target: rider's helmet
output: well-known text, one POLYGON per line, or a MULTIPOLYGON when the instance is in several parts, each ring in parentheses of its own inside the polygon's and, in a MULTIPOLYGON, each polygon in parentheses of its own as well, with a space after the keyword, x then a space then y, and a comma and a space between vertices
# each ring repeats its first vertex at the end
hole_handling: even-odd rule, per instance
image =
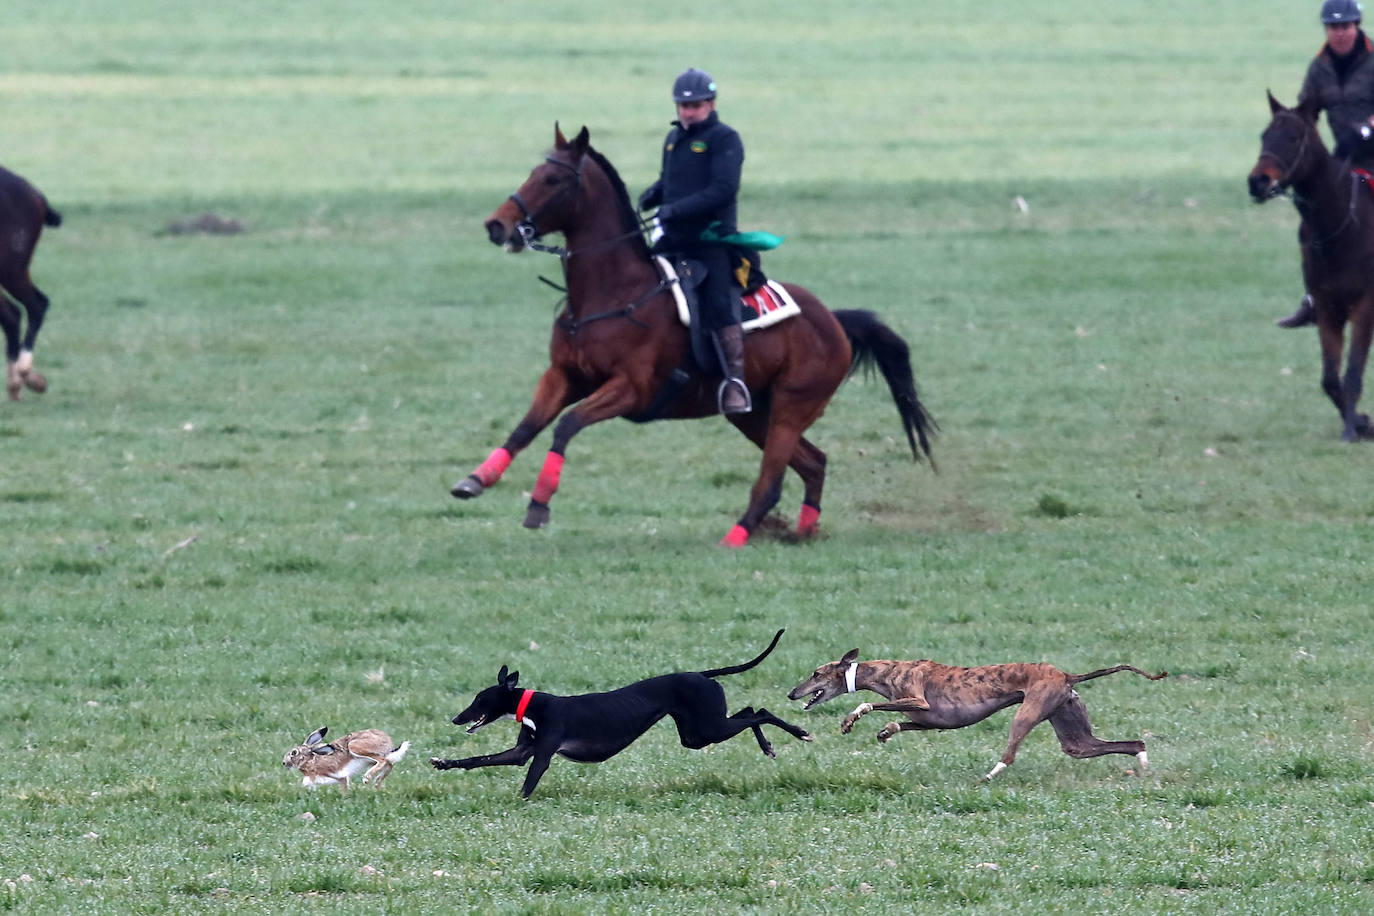
POLYGON ((1320 18, 1323 24, 1329 25, 1348 22, 1359 23, 1361 19, 1361 7, 1357 0, 1325 0, 1321 8, 1320 18))
MULTIPOLYGON (((717 85, 710 75, 704 71, 696 68, 692 68, 685 71, 678 76, 673 84, 672 93, 674 101, 678 103, 692 101, 711 100, 716 97, 717 85)), ((1353 4, 1354 0, 1345 1, 1353 4)))

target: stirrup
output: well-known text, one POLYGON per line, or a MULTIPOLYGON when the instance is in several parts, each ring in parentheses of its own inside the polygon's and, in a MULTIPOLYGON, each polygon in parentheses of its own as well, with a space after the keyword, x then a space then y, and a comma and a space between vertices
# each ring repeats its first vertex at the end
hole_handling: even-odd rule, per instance
POLYGON ((752 412, 752 399, 748 388, 743 381, 735 377, 726 377, 719 385, 717 395, 719 412, 726 415, 743 414, 752 412), (742 409, 727 411, 724 405, 724 398, 727 391, 732 386, 737 387, 744 397, 744 405, 742 409))

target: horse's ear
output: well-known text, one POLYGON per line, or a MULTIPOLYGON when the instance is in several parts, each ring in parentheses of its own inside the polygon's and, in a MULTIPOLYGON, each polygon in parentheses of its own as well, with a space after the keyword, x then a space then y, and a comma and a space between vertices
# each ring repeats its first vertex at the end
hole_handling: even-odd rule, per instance
POLYGON ((584 155, 589 145, 589 129, 584 125, 581 130, 571 143, 572 151, 578 156, 584 155))
POLYGON ((555 123, 555 148, 561 150, 567 148, 569 144, 562 132, 557 120, 555 123))
POLYGON ((1305 97, 1300 100, 1293 110, 1306 120, 1314 124, 1316 123, 1319 112, 1319 106, 1313 97, 1305 97))
POLYGON ((1270 90, 1266 90, 1269 104, 1271 109, 1271 114, 1277 114, 1279 111, 1284 110, 1284 106, 1275 98, 1270 90))

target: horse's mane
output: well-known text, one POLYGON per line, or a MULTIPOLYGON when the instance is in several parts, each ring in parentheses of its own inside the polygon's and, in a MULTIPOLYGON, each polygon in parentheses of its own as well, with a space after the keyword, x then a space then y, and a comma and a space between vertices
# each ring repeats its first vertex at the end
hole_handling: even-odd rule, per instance
POLYGON ((633 233, 630 242, 646 261, 651 255, 642 235, 640 220, 621 177, 605 156, 595 149, 589 146, 585 152, 605 173, 611 185, 620 213, 623 230, 628 233, 633 233))

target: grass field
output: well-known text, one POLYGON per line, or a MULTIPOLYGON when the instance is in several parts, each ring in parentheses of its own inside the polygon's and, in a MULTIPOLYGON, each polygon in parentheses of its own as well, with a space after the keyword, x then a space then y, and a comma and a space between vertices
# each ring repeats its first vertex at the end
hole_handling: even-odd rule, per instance
MULTIPOLYGON (((693 4, 690 14, 593 0, 579 4, 176 4, 158 0, 18 0, 1 26, 2 163, 35 181, 67 219, 42 239, 32 273, 54 302, 36 354, 51 390, 0 406, 0 832, 0 908, 26 912, 938 912, 1365 913, 1374 908, 1374 666, 1369 649, 1374 452, 1339 443, 1339 418, 1320 393, 1314 335, 1272 329, 1301 293, 1292 206, 1252 206, 1243 192, 1272 90, 1289 103, 1320 37, 1315 4, 1054 4, 1051 12, 1008 2, 693 4), (748 149, 741 223, 789 236, 765 267, 839 307, 873 307, 910 341, 922 398, 941 424, 938 476, 910 461, 887 391, 876 381, 850 381, 813 432, 830 457, 822 538, 800 545, 764 532, 740 553, 714 546, 744 508, 758 453, 724 423, 593 426, 574 439, 548 530, 519 527, 547 435, 481 500, 458 504, 446 494, 519 420, 547 355, 553 261, 504 255, 485 241, 480 223, 540 159, 554 128, 586 125, 635 193, 653 179, 672 77, 689 64, 712 70, 748 149), (508 722, 468 737, 448 721, 506 663, 532 688, 567 694, 750 659, 782 625, 789 631, 763 666, 724 682, 731 706, 762 705, 817 734, 808 746, 778 735, 772 762, 746 736, 699 753, 684 750, 667 724, 602 766, 556 761, 529 803, 519 800, 520 771, 431 772, 425 758, 495 752, 514 740, 508 722), (804 713, 784 694, 817 665, 857 645, 865 658, 932 658, 958 665, 1040 659, 1077 672, 1123 662, 1175 675, 1155 684, 1125 674, 1083 686, 1099 736, 1146 738, 1153 768, 1130 776, 1128 757, 1072 761, 1043 727, 992 785, 975 783, 1002 754, 1010 713, 960 731, 871 740, 882 718, 841 737, 842 701, 804 713), (335 733, 378 726, 413 746, 382 792, 304 791, 279 762, 287 748, 324 723, 335 733), (236 236, 167 235, 167 225, 208 211, 245 223, 236 236)), ((794 519, 801 487, 790 479, 779 513, 794 519)))

